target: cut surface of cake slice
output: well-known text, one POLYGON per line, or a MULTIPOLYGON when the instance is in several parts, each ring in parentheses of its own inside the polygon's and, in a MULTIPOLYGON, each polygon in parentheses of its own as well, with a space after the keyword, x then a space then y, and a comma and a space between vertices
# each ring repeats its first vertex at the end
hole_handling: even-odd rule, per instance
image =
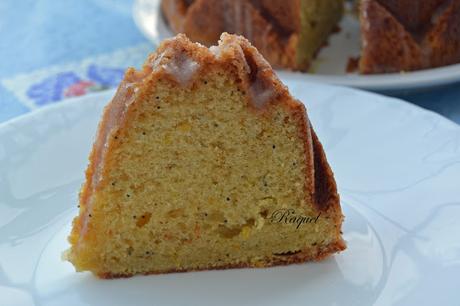
POLYGON ((311 61, 322 46, 326 43, 329 36, 336 28, 343 12, 343 0, 193 0, 162 0, 162 10, 172 30, 176 33, 184 33, 192 40, 209 46, 215 44, 222 32, 228 32, 245 36, 274 67, 305 71, 309 68, 311 61))
POLYGON ((90 157, 85 182, 80 193, 80 212, 74 220, 69 240, 71 247, 64 255, 80 271, 90 271, 102 278, 123 277, 132 275, 240 267, 262 267, 319 260, 346 248, 341 235, 342 215, 335 181, 321 145, 309 121, 303 104, 291 96, 285 86, 278 80, 270 66, 246 39, 223 33, 219 45, 209 48, 191 42, 183 34, 166 41, 150 56, 141 70, 128 69, 113 99, 105 108, 90 157))

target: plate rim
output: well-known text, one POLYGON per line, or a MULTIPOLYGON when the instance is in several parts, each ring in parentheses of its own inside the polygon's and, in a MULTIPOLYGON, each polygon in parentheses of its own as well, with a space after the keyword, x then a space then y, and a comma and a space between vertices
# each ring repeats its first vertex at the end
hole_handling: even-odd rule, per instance
MULTIPOLYGON (((92 99, 98 96, 104 96, 108 94, 108 92, 113 92, 114 95, 117 89, 118 88, 113 88, 98 92, 92 93, 88 95, 79 96, 66 98, 62 100, 49 104, 22 114, 2 122, 0 122, 0 133, 9 128, 11 128, 15 125, 22 124, 22 121, 32 120, 37 116, 45 115, 46 114, 62 107, 71 107, 68 105, 73 104, 82 103, 81 100, 88 99, 90 95, 92 99)), ((107 101, 108 104, 113 96, 112 96, 107 101)))
MULTIPOLYGON (((79 108, 88 110, 94 108, 103 109, 105 104, 110 101, 116 89, 105 91, 66 100, 65 102, 53 104, 23 116, 14 121, 15 124, 9 124, 0 125, 0 145, 4 144, 2 136, 8 135, 7 137, 22 133, 26 129, 28 130, 32 128, 29 124, 45 118, 58 118, 70 111, 79 108), (13 125, 12 129, 7 128, 13 125)), ((383 95, 345 87, 322 84, 316 84, 308 82, 308 86, 315 86, 322 90, 333 89, 345 94, 357 95, 370 101, 371 105, 383 108, 392 108, 393 111, 398 110, 403 112, 407 110, 411 111, 410 117, 424 122, 437 120, 437 127, 445 134, 453 132, 460 136, 460 127, 452 121, 449 125, 450 120, 441 120, 446 118, 436 113, 411 104, 400 99, 389 97, 383 95)), ((306 82, 293 82, 285 85, 292 86, 290 91, 296 91, 293 86, 304 86, 306 82)), ((60 229, 49 236, 53 239, 62 231, 60 229)), ((56 124, 58 121, 52 120, 46 124, 56 124)), ((1 284, 10 289, 11 283, 1 284)), ((303 100, 307 105, 308 110, 308 101, 305 96, 303 100)), ((379 295, 383 290, 378 289, 379 295)), ((307 95, 309 90, 304 90, 307 95)), ((354 211, 356 206, 351 206, 354 211)), ((28 293, 28 288, 24 290, 28 293)), ((159 298, 158 302, 163 302, 159 298)), ((349 97, 343 99, 351 99, 349 97)), ((175 279, 176 276, 171 276, 175 279)), ((202 302, 207 304, 207 301, 202 302)))
MULTIPOLYGON (((346 86, 356 88, 384 92, 395 91, 424 89, 453 84, 460 81, 460 63, 445 66, 414 71, 394 73, 366 75, 355 74, 335 75, 316 74, 296 72, 285 70, 276 70, 282 80, 299 80, 325 84, 346 86)), ((145 13, 143 9, 146 5, 153 9, 159 10, 159 0, 135 0, 132 7, 132 14, 134 22, 143 35, 151 42, 157 45, 162 41, 159 36, 154 33, 159 29, 150 28, 143 22, 145 13)), ((174 36, 166 25, 162 21, 162 26, 168 30, 172 37, 174 36)))

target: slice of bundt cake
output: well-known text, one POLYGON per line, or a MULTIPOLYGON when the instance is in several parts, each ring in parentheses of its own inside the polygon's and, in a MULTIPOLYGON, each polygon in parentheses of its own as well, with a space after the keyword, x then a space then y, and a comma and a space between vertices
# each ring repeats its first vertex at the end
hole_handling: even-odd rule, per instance
POLYGON ((223 33, 218 46, 209 48, 190 42, 183 34, 164 42, 147 61, 141 71, 128 70, 115 96, 105 109, 91 154, 85 182, 80 193, 80 211, 74 222, 69 239, 71 246, 65 256, 80 271, 88 270, 103 278, 120 277, 141 274, 239 267, 263 267, 322 259, 346 248, 341 236, 342 215, 335 182, 321 145, 310 124, 303 104, 291 97, 287 89, 276 77, 270 66, 244 38, 223 33))
POLYGON ((274 67, 305 71, 320 48, 326 43, 330 33, 336 28, 343 11, 343 0, 199 0, 162 0, 162 10, 172 30, 177 33, 184 33, 192 40, 209 46, 215 44, 222 32, 228 32, 245 36, 274 67))

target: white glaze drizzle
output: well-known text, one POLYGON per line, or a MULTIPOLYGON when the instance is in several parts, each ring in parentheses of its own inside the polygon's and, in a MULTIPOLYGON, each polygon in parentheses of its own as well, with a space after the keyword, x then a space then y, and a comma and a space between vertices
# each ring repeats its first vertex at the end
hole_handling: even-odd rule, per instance
POLYGON ((199 64, 190 57, 183 52, 181 52, 178 54, 173 49, 167 48, 151 63, 151 67, 155 70, 161 67, 164 71, 175 79, 180 85, 185 86, 193 77, 199 68, 199 64), (169 58, 164 60, 165 57, 169 57, 169 58))
POLYGON ((209 49, 212 54, 213 54, 215 58, 219 58, 221 54, 221 48, 218 46, 211 46, 209 49))
POLYGON ((275 92, 272 86, 268 86, 260 76, 257 76, 256 80, 250 85, 249 89, 249 93, 253 102, 253 103, 256 108, 260 108, 262 107, 272 99, 275 93, 275 92))
POLYGON ((162 60, 165 54, 165 52, 163 52, 158 56, 157 56, 151 64, 151 68, 154 69, 156 69, 158 67, 162 60))
POLYGON ((164 68, 165 72, 172 76, 180 85, 185 86, 193 77, 199 68, 199 64, 195 61, 183 53, 178 54, 180 55, 176 55, 169 61, 163 64, 162 67, 164 68))

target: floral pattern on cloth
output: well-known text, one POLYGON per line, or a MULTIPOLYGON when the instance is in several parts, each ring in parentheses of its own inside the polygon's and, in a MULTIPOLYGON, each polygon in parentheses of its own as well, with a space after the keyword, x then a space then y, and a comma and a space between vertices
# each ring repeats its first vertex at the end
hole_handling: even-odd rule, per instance
POLYGON ((67 98, 80 96, 117 87, 124 75, 124 71, 128 66, 140 67, 149 53, 155 48, 148 43, 142 43, 137 45, 120 49, 107 53, 84 59, 80 61, 61 64, 21 74, 5 79, 0 79, 0 85, 12 93, 19 102, 31 110, 47 105, 59 102, 67 98))
POLYGON ((89 93, 103 90, 117 86, 123 77, 124 69, 99 66, 93 64, 88 67, 86 75, 87 79, 83 79, 73 72, 61 72, 47 78, 31 86, 26 93, 28 97, 35 101, 35 103, 39 106, 64 99, 63 98, 79 96, 89 93))

